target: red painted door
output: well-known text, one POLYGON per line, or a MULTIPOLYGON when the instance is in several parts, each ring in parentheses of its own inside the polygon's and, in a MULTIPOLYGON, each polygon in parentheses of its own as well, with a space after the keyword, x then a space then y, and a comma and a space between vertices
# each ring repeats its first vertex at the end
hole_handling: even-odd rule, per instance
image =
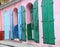
POLYGON ((4 31, 0 31, 0 40, 4 40, 4 31))

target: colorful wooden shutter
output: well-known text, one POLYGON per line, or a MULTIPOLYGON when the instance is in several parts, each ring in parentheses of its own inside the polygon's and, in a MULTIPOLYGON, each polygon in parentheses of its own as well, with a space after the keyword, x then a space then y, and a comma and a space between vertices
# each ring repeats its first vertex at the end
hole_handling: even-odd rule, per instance
POLYGON ((6 10, 4 13, 4 28, 5 32, 4 30, 4 36, 5 38, 4 37, 5 41, 7 39, 9 39, 9 34, 8 23, 8 12, 6 10))
POLYGON ((21 7, 19 7, 18 10, 18 34, 20 41, 22 38, 22 15, 21 10, 22 12, 21 7))
POLYGON ((39 42, 39 31, 38 24, 39 26, 38 21, 39 23, 38 18, 38 1, 36 0, 33 6, 33 14, 34 26, 34 40, 35 42, 39 42))
POLYGON ((10 39, 13 39, 13 13, 11 9, 9 15, 10 13, 10 34, 9 32, 10 36, 10 39))
POLYGON ((26 41, 26 25, 25 14, 25 10, 24 6, 21 6, 22 14, 22 40, 25 41, 26 41))
POLYGON ((55 44, 55 40, 54 31, 54 25, 53 12, 53 0, 46 0, 48 1, 43 0, 42 3, 42 16, 43 28, 43 42, 47 44, 55 44))

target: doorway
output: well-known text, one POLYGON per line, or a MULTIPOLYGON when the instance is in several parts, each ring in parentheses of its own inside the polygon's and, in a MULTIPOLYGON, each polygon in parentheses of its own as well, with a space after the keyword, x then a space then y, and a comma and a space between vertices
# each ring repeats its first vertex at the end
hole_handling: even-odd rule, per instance
POLYGON ((27 30, 28 40, 33 40, 34 38, 34 34, 33 36, 34 32, 33 34, 34 30, 33 32, 34 28, 33 30, 34 26, 33 21, 33 7, 32 3, 28 3, 27 5, 28 17, 29 22, 28 20, 29 23, 27 25, 27 30))
POLYGON ((13 13, 13 36, 14 40, 18 40, 19 39, 18 36, 18 9, 16 8, 14 8, 13 13))
POLYGON ((34 40, 34 42, 39 43, 39 25, 38 12, 38 1, 36 0, 32 6, 32 3, 28 3, 27 8, 28 13, 27 11, 28 16, 27 14, 28 17, 27 20, 28 20, 27 29, 28 40, 34 40))

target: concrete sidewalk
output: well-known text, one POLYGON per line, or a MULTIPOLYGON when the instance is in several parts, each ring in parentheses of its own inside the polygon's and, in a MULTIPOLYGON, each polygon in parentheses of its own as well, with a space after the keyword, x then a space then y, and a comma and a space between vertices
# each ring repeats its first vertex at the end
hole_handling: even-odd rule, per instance
POLYGON ((39 47, 39 46, 31 44, 20 43, 12 41, 7 41, 9 40, 5 41, 0 41, 0 47, 39 47))

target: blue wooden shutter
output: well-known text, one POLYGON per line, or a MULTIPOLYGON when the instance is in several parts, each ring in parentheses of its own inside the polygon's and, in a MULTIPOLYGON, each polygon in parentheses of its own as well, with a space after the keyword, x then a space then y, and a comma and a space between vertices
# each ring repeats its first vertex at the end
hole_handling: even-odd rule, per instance
POLYGON ((36 0, 33 6, 33 14, 34 26, 34 40, 35 42, 39 42, 39 29, 38 26, 39 28, 38 24, 39 26, 38 21, 39 23, 38 18, 38 1, 36 0))
POLYGON ((25 14, 25 10, 24 6, 21 6, 22 16, 22 40, 25 41, 26 41, 26 25, 25 14))
POLYGON ((9 14, 10 16, 10 34, 9 32, 10 36, 10 39, 13 39, 13 13, 11 9, 9 14))
POLYGON ((53 0, 45 0, 47 1, 43 0, 42 1, 42 16, 43 28, 43 42, 47 44, 55 44, 55 40, 54 31, 54 24, 53 11, 53 0))
POLYGON ((5 41, 7 39, 9 39, 9 34, 8 23, 8 12, 6 10, 4 13, 4 31, 5 29, 4 33, 4 37, 5 41))
POLYGON ((21 7, 19 7, 18 10, 18 34, 20 41, 22 38, 22 18, 21 7))

